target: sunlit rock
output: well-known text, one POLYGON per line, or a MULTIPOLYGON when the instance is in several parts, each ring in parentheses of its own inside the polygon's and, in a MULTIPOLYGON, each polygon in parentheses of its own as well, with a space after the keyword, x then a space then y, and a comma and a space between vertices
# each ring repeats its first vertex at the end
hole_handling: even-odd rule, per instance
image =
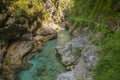
MULTIPOLYGON (((93 75, 92 73, 94 72, 92 71, 95 66, 97 59, 98 61, 98 56, 96 54, 97 48, 96 46, 91 44, 89 40, 87 39, 87 35, 83 34, 81 36, 74 38, 70 41, 65 43, 65 45, 61 46, 57 46, 58 53, 61 55, 61 60, 62 58, 61 62, 66 66, 67 66, 67 68, 71 66, 72 65, 73 65, 75 66, 71 69, 68 70, 72 70, 74 75, 75 75, 75 78, 79 80, 90 80, 88 79, 93 80, 90 77, 94 76, 93 75)), ((60 80, 62 80, 61 78, 60 80)), ((67 80, 66 78, 65 80, 67 80)))

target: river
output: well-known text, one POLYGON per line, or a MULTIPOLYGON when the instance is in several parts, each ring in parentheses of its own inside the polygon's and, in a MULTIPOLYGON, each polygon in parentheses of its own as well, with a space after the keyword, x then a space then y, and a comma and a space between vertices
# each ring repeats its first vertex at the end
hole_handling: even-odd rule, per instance
POLYGON ((43 46, 42 51, 35 53, 34 52, 35 56, 27 63, 32 64, 31 68, 29 69, 24 70, 20 71, 20 73, 18 75, 20 79, 21 80, 56 80, 59 74, 65 72, 65 68, 64 68, 63 64, 60 63, 60 55, 59 57, 56 50, 56 46, 59 45, 57 44, 62 45, 70 40, 70 34, 69 36, 68 32, 64 31, 61 31, 58 36, 58 40, 56 39, 52 40, 47 42, 45 46, 43 46))

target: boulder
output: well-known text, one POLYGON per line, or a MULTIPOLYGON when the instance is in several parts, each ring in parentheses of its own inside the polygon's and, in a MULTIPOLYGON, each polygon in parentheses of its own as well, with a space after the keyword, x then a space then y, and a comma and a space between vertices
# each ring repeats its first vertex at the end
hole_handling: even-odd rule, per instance
POLYGON ((75 62, 75 57, 68 48, 70 46, 68 45, 64 46, 58 46, 56 47, 58 51, 58 52, 61 56, 61 60, 62 58, 61 62, 66 66, 68 66, 75 62))
POLYGON ((67 43, 63 46, 57 46, 58 53, 61 54, 62 62, 64 65, 68 66, 72 64, 76 64, 77 59, 80 57, 81 53, 81 52, 83 48, 84 47, 88 44, 90 43, 85 39, 84 34, 83 36, 76 38, 72 39, 69 43, 67 43))

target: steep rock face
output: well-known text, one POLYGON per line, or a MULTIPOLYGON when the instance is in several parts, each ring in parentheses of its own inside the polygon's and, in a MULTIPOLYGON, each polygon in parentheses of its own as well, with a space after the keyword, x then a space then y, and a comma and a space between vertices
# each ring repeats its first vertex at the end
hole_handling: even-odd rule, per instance
POLYGON ((23 59, 27 56, 29 51, 32 53, 37 51, 41 49, 41 48, 47 41, 51 39, 56 38, 58 32, 60 28, 60 23, 66 19, 68 18, 64 16, 64 11, 68 9, 68 5, 63 5, 64 3, 69 4, 66 2, 71 2, 68 0, 67 1, 61 0, 37 0, 39 1, 33 0, 24 1, 22 0, 13 1, 7 0, 1 0, 0 3, 0 56, 0 67, 2 72, 0 72, 1 74, 0 80, 1 79, 7 78, 9 80, 14 80, 16 76, 15 70, 20 67, 23 63, 23 59))
POLYGON ((29 50, 31 50, 33 46, 33 42, 31 41, 21 41, 19 42, 15 42, 9 46, 8 50, 7 51, 6 57, 5 58, 3 67, 4 71, 3 72, 5 76, 4 78, 6 78, 10 80, 13 80, 15 77, 15 73, 17 68, 20 68, 23 64, 23 59, 26 54, 29 54, 27 53, 31 51, 29 50))
POLYGON ((37 34, 33 37, 34 45, 34 49, 33 47, 32 52, 34 52, 41 49, 42 45, 44 45, 44 42, 45 44, 48 40, 53 39, 55 39, 57 36, 57 32, 54 30, 50 28, 40 28, 42 29, 38 29, 35 34, 37 34))
POLYGON ((21 42, 16 42, 11 45, 8 49, 6 57, 6 61, 9 67, 14 70, 15 69, 20 66, 22 65, 22 58, 31 50, 33 46, 33 42, 31 41, 19 41, 21 42))
POLYGON ((22 35, 29 32, 29 27, 28 29, 29 25, 27 19, 21 16, 17 16, 15 15, 11 12, 8 12, 0 14, 2 17, 1 19, 0 17, 0 35, 1 33, 0 38, 1 40, 5 40, 10 41, 8 40, 13 40, 21 38, 22 35))

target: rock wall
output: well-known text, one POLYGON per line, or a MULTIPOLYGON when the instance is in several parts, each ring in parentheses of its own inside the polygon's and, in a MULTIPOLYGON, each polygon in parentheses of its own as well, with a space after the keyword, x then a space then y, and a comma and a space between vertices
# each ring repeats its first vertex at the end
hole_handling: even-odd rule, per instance
MULTIPOLYGON (((98 57, 97 53, 98 47, 94 45, 89 41, 87 37, 90 35, 88 34, 83 34, 83 33, 79 35, 78 36, 73 38, 72 40, 68 42, 64 45, 60 46, 62 45, 58 45, 57 48, 58 52, 61 56, 61 61, 66 67, 67 72, 63 73, 60 75, 59 75, 57 80, 67 80, 65 79, 70 80, 92 80, 92 76, 94 75, 94 71, 93 70, 98 59, 98 57)), ((75 35, 77 35, 76 33, 75 35)))
POLYGON ((21 0, 15 1, 5 0, 1 0, 0 3, 0 79, 11 80, 15 80, 16 76, 16 69, 26 66, 24 64, 26 56, 41 49, 42 46, 49 40, 57 37, 57 32, 59 31, 61 22, 65 20, 68 17, 64 18, 64 11, 68 9, 67 6, 65 6, 61 5, 65 2, 69 2, 69 0, 66 1, 62 0, 43 0, 39 1, 35 0, 27 0, 25 1, 21 0))

